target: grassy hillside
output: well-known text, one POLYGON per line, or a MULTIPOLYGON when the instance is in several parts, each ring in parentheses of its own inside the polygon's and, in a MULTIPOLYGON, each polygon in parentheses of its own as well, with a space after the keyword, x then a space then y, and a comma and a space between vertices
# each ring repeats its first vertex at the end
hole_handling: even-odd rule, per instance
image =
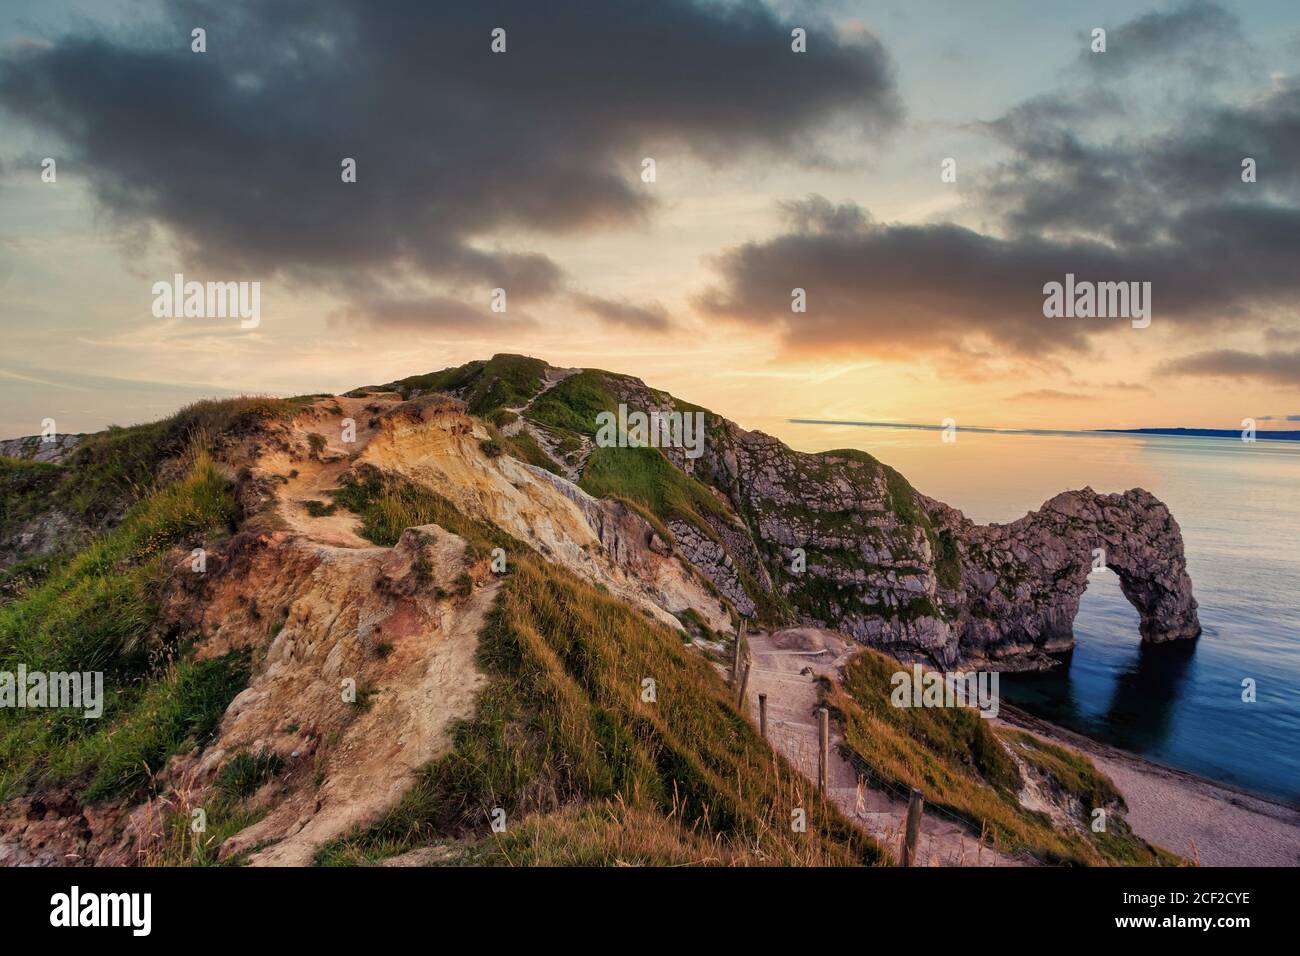
POLYGON ((541 359, 502 353, 487 361, 474 361, 461 366, 421 375, 412 376, 389 383, 378 388, 399 392, 404 398, 431 392, 449 392, 465 400, 471 414, 486 415, 496 410, 525 404, 541 391, 546 363, 541 359))
MULTIPOLYGON (((238 398, 199 401, 160 421, 123 428, 115 426, 83 437, 62 464, 48 464, 0 457, 0 547, 0 566, 31 560, 12 538, 20 529, 58 513, 57 538, 62 547, 59 555, 37 557, 34 563, 42 573, 25 575, 24 585, 38 580, 57 563, 56 557, 79 549, 96 535, 114 528, 130 508, 158 487, 160 469, 165 462, 179 458, 191 447, 205 447, 216 436, 238 436, 273 420, 284 420, 302 407, 306 399, 238 398)), ((13 595, 4 588, 5 575, 0 577, 0 600, 13 595)), ((11 569, 21 574, 25 568, 11 569)))
POLYGON ((185 635, 160 636, 152 633, 157 611, 155 595, 163 555, 176 544, 209 541, 228 532, 237 513, 231 488, 207 454, 199 453, 185 477, 142 499, 113 532, 98 539, 47 578, 0 610, 0 671, 15 672, 20 664, 30 671, 103 671, 105 708, 100 719, 85 719, 79 711, 0 708, 0 800, 40 785, 74 784, 86 800, 133 792, 182 744, 208 735, 231 699, 244 684, 247 663, 234 657, 198 663, 187 658, 185 635))
MULTIPOLYGON (((812 787, 769 748, 733 706, 729 689, 708 662, 685 647, 677 634, 516 545, 495 613, 480 639, 479 664, 490 677, 473 718, 457 727, 454 751, 429 766, 401 805, 375 826, 326 848, 320 861, 330 864, 363 862, 426 844, 457 839, 455 853, 466 861, 552 864, 578 862, 837 864, 880 862, 880 850, 816 795, 812 787), (490 836, 488 815, 498 806, 508 814, 507 836, 490 836), (798 807, 807 812, 807 833, 793 833, 790 814, 798 807), (643 700, 646 679, 654 681, 655 701, 643 700)), ((418 490, 406 491, 412 521, 441 506, 418 490)), ((492 532, 461 519, 451 521, 480 548, 492 532)))
POLYGON ((729 521, 726 509, 703 484, 685 474, 670 463, 660 450, 653 448, 596 448, 592 454, 582 475, 580 486, 595 497, 619 497, 635 502, 663 521, 680 518, 698 527, 710 537, 717 537, 705 521, 706 515, 729 521))
POLYGON ((597 430, 597 416, 604 411, 616 411, 618 402, 605 384, 604 373, 598 370, 586 369, 565 379, 537 399, 529 409, 528 417, 541 424, 557 430, 593 437, 597 430))
POLYGON ((891 677, 901 665, 880 652, 863 648, 845 668, 841 685, 824 687, 824 702, 843 724, 850 757, 871 776, 899 788, 917 787, 924 795, 927 807, 940 808, 987 835, 1000 850, 1027 853, 1049 863, 1093 865, 1157 865, 1181 862, 1167 852, 1149 845, 1134 835, 1117 811, 1123 811, 1124 801, 1111 783, 1086 758, 1013 730, 995 730, 973 710, 944 708, 897 708, 890 703, 891 677), (1024 774, 1007 749, 1051 779, 1047 785, 1076 807, 1075 828, 1058 828, 1047 815, 1023 808, 1017 798, 1024 774), (1106 831, 1094 834, 1090 826, 1095 808, 1106 810, 1106 831))
MULTIPOLYGON (((834 865, 882 863, 886 856, 757 735, 714 666, 673 631, 554 564, 494 526, 468 518, 434 490, 363 466, 346 478, 332 505, 357 512, 364 537, 391 547, 407 527, 433 523, 463 537, 477 560, 501 546, 510 557, 493 612, 479 639, 478 665, 489 678, 472 718, 456 725, 452 750, 423 769, 415 786, 383 820, 324 847, 318 862, 341 865, 370 862, 411 848, 437 846, 448 862, 493 864, 834 865), (506 832, 491 833, 489 815, 498 807, 507 814, 506 832)), ((65 465, 0 460, 6 527, 60 508, 106 522, 89 544, 21 580, 11 575, 0 611, 0 671, 104 671, 106 698, 101 720, 59 710, 0 709, 0 800, 49 788, 66 788, 83 801, 149 795, 153 776, 173 753, 204 745, 250 673, 247 654, 197 661, 190 651, 198 635, 160 629, 157 604, 166 562, 234 532, 241 518, 234 487, 210 453, 226 439, 292 415, 303 403, 293 400, 240 399, 197 404, 162 422, 88 436, 65 465)), ((892 660, 863 651, 824 697, 845 726, 847 745, 861 768, 891 785, 921 787, 930 806, 963 819, 1008 851, 1030 853, 1046 861, 1085 864, 1170 862, 1173 858, 1135 838, 1117 814, 1123 802, 1108 781, 1083 758, 1014 731, 995 731, 968 711, 892 708, 888 703, 892 660), (1016 796, 1030 773, 1077 816, 1077 827, 1022 808, 1016 796), (1087 828, 1093 808, 1107 808, 1111 825, 1099 835, 1087 828)), ((592 494, 625 500, 667 535, 663 522, 680 517, 705 531, 729 512, 708 487, 677 469, 656 449, 595 449, 580 482, 592 494)), ((523 356, 501 356, 401 383, 402 390, 454 389, 500 424, 541 390, 544 366, 523 356)), ((218 783, 208 839, 191 844, 184 818, 173 820, 176 840, 156 862, 213 862, 220 842, 256 818, 247 798, 268 774, 272 754, 238 754, 218 783)), ((590 435, 595 413, 611 403, 605 373, 581 372, 543 394, 525 413, 555 431, 590 435)), ((909 524, 932 530, 909 485, 890 476, 891 507, 909 524)), ((494 453, 536 459, 541 450, 493 432, 494 453)))

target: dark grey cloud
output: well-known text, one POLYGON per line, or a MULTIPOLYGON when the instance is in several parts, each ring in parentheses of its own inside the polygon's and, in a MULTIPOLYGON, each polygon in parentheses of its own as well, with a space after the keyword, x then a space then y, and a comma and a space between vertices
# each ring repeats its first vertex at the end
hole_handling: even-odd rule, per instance
POLYGON ((1199 352, 1163 363, 1162 370, 1170 374, 1255 381, 1291 387, 1300 387, 1300 350, 1256 353, 1232 349, 1222 349, 1199 352))
POLYGON ((853 203, 834 205, 820 195, 786 207, 793 210, 787 231, 770 239, 729 249, 714 260, 721 282, 696 300, 704 311, 783 331, 785 344, 794 352, 846 347, 877 352, 970 354, 986 343, 1022 357, 1088 350, 1090 337, 1101 330, 1132 327, 1122 319, 1046 319, 1043 314, 1043 285, 1073 273, 1078 281, 1152 282, 1153 320, 1203 324, 1292 301, 1300 292, 1300 208, 1214 207, 1183 217, 1180 242, 1124 246, 1083 239, 1067 240, 1028 235, 1002 239, 949 223, 927 225, 881 224, 853 203), (791 312, 791 289, 807 291, 807 313, 791 312))
POLYGON ((258 276, 276 273, 334 287, 361 298, 373 296, 376 272, 434 281, 454 293, 460 285, 505 287, 518 299, 554 294, 566 284, 562 268, 536 252, 494 248, 494 240, 519 232, 557 234, 635 221, 654 212, 654 191, 639 181, 640 158, 686 151, 718 164, 755 154, 802 160, 814 133, 834 122, 880 132, 896 124, 899 112, 888 54, 871 37, 841 40, 827 27, 806 55, 789 54, 789 24, 756 0, 724 4, 689 0, 573 0, 560 4, 528 2, 429 3, 424 0, 280 0, 192 0, 168 6, 165 21, 137 29, 129 37, 76 35, 10 52, 0 64, 0 105, 58 138, 83 171, 104 209, 129 228, 160 227, 178 240, 188 262, 258 276), (507 53, 490 53, 490 33, 496 26, 507 30, 507 53), (207 54, 189 51, 193 26, 207 29, 207 54), (340 162, 356 158, 358 183, 340 182, 340 162))
MULTIPOLYGON (((1001 240, 955 225, 889 225, 873 222, 865 210, 851 203, 835 205, 819 195, 786 206, 789 227, 782 235, 729 249, 714 260, 722 282, 699 297, 696 304, 706 312, 783 330, 785 344, 793 351, 815 352, 844 347, 877 352, 968 351, 986 338, 1021 353, 1084 347, 1083 326, 1065 321, 1049 323, 1042 316, 1041 284, 1063 273, 1062 264, 1080 261, 1064 247, 1054 249, 1035 243, 1001 240), (807 312, 792 313, 792 289, 805 289, 807 312)), ((1117 263, 1099 245, 1091 254, 1111 266, 1117 263)))
POLYGON ((1086 121, 1107 111, 1108 93, 1041 97, 1020 106, 986 126, 1011 152, 1011 157, 977 181, 976 202, 1013 233, 1088 234, 1119 243, 1148 243, 1170 238, 1187 213, 1216 204, 1282 205, 1289 208, 1300 204, 1300 164, 1293 161, 1300 147, 1300 81, 1290 78, 1248 104, 1200 104, 1179 117, 1173 128, 1149 133, 1138 119, 1125 134, 1086 137, 1086 121), (1256 162, 1256 183, 1242 182, 1242 161, 1248 157, 1256 162))
MULTIPOLYGON (((1099 75, 1117 78, 1145 68, 1166 68, 1173 65, 1194 71, 1202 77, 1230 68, 1250 49, 1237 16, 1218 4, 1202 0, 1190 0, 1164 9, 1143 14, 1107 30, 1107 51, 1102 54, 1091 52, 1091 30, 1079 34, 1081 48, 1080 64, 1099 75)), ((1107 27, 1104 22, 1095 26, 1107 27)))
POLYGON ((667 331, 673 326, 667 311, 659 302, 637 304, 622 300, 609 299, 585 293, 575 293, 572 300, 582 310, 608 324, 635 330, 661 332, 667 331))

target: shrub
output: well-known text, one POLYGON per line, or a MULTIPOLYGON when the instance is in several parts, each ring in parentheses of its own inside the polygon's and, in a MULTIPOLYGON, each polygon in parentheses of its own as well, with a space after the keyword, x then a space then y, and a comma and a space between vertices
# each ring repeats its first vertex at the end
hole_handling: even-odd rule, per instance
POLYGON ((216 788, 226 799, 234 801, 246 798, 258 790, 264 783, 283 769, 283 759, 274 751, 262 750, 255 755, 245 751, 238 754, 223 767, 216 780, 216 788))

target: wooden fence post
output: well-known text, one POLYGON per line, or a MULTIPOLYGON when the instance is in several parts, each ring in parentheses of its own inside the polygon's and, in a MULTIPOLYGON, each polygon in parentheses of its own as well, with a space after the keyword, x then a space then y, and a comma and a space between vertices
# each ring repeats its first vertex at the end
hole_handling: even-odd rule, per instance
POLYGON ((758 696, 760 732, 762 738, 767 740, 767 695, 761 692, 758 696))
POLYGON ((740 683, 737 692, 737 699, 736 703, 738 708, 742 713, 747 715, 746 698, 746 693, 752 662, 747 659, 741 662, 742 669, 740 683))
POLYGON ((906 822, 906 828, 900 853, 900 865, 907 867, 914 865, 923 808, 923 797, 918 788, 912 788, 909 800, 906 822))
POLYGON ((742 620, 738 629, 735 640, 733 657, 732 674, 732 687, 739 687, 741 675, 741 667, 743 656, 743 651, 745 627, 745 622, 742 620))
POLYGON ((818 790, 824 794, 828 788, 829 758, 829 716, 827 708, 821 707, 818 712, 819 720, 819 749, 818 772, 818 790))

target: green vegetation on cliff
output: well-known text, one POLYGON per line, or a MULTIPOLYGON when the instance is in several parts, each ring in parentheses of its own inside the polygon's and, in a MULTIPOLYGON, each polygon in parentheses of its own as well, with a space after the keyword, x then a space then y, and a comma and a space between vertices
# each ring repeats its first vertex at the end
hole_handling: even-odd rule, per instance
POLYGON ((535 400, 528 410, 528 418, 555 429, 594 437, 597 430, 597 416, 604 411, 615 411, 618 403, 613 394, 606 386, 603 372, 587 369, 566 378, 535 400))
MULTIPOLYGON (((98 534, 113 528, 129 509, 158 487, 160 467, 167 461, 176 459, 192 447, 205 447, 215 436, 238 436, 273 420, 289 418, 306 400, 251 397, 199 401, 158 422, 122 428, 117 426, 83 437, 59 465, 0 457, 0 542, 9 540, 19 529, 48 520, 58 541, 60 555, 76 551, 98 534)), ((7 557, 28 558, 20 547, 7 557)))
POLYGON ((389 383, 381 388, 398 392, 405 398, 432 392, 449 392, 462 397, 472 415, 486 415, 496 410, 525 404, 541 391, 546 365, 544 361, 525 356, 501 353, 486 361, 475 361, 436 372, 412 376, 389 383))
POLYGON ((164 570, 162 557, 175 545, 205 542, 229 532, 237 512, 231 487, 206 453, 198 453, 185 477, 145 497, 112 532, 98 539, 37 585, 0 610, 0 671, 14 673, 21 664, 29 672, 104 672, 103 717, 86 720, 82 711, 0 708, 0 800, 39 784, 82 786, 84 799, 91 800, 131 791, 142 785, 181 744, 207 735, 246 677, 246 663, 233 658, 196 662, 185 656, 187 635, 157 635, 155 590, 164 570))
MULTIPOLYGON (((495 526, 467 518, 443 495, 403 477, 358 465, 327 504, 308 502, 313 515, 348 508, 360 516, 361 533, 380 546, 393 546, 407 528, 434 523, 466 539, 474 559, 503 546, 511 558, 478 648, 478 665, 488 678, 471 718, 455 725, 451 750, 424 768, 400 804, 376 823, 325 846, 317 859, 325 864, 367 863, 411 848, 438 845, 452 862, 493 864, 810 865, 884 862, 882 851, 758 736, 709 659, 684 643, 680 634, 539 555, 495 526), (510 825, 499 835, 488 826, 494 809, 504 809, 510 825), (796 811, 806 812, 806 832, 791 827, 796 811)), ((234 530, 240 517, 233 486, 203 447, 293 413, 296 401, 243 399, 194 406, 163 422, 89 436, 61 466, 0 459, 4 530, 38 516, 54 502, 85 518, 125 513, 82 549, 15 585, 0 613, 0 670, 104 671, 106 696, 103 719, 50 710, 0 710, 0 800, 46 788, 65 788, 81 801, 144 796, 171 754, 206 744, 232 698, 246 685, 251 663, 246 653, 197 661, 189 649, 195 635, 160 629, 158 589, 171 564, 234 530)), ((921 787, 930 807, 961 819, 1008 852, 1071 864, 1143 864, 1179 862, 1136 837, 1122 820, 1123 798, 1085 758, 1016 731, 995 730, 968 710, 890 707, 890 679, 898 664, 866 650, 848 664, 842 684, 823 687, 857 767, 890 787, 921 787), (1064 822, 1020 805, 1027 784, 1049 793, 1072 816, 1064 822), (1107 830, 1091 832, 1091 812, 1107 810, 1107 830)), ((543 393, 545 364, 525 356, 502 356, 394 383, 400 392, 453 391, 497 427, 515 426, 519 413, 562 440, 559 453, 577 456, 600 411, 612 409, 628 384, 607 373, 584 370, 543 393)), ((942 587, 960 584, 960 558, 952 534, 936 527, 921 498, 902 476, 863 452, 800 457, 807 474, 871 482, 874 512, 789 505, 789 514, 825 536, 911 546, 928 539, 942 587)), ((586 462, 580 485, 591 494, 620 500, 639 510, 666 539, 668 521, 684 520, 718 545, 734 516, 712 487, 676 467, 659 449, 596 448, 586 462)), ((178 813, 174 862, 212 862, 222 840, 256 819, 253 794, 282 769, 273 753, 238 754, 218 778, 209 839, 191 844, 178 813)), ((891 607, 864 605, 855 586, 812 577, 800 582, 801 610, 854 606, 867 613, 909 621, 945 613, 927 596, 891 607)), ((492 433, 485 450, 556 468, 532 435, 492 433)), ((806 550, 810 562, 872 573, 880 569, 836 543, 806 550)), ((784 595, 760 588, 737 560, 735 572, 765 618, 789 613, 784 595)), ((696 611, 682 612, 702 641, 716 638, 696 611)), ((923 573, 919 557, 890 564, 896 574, 923 573)), ((780 548, 755 536, 758 548, 780 569, 780 548)), ((454 586, 464 594, 476 585, 467 573, 454 586)))
POLYGON ((596 497, 621 497, 638 503, 663 521, 679 518, 693 524, 709 537, 717 537, 707 524, 708 516, 728 521, 727 511, 706 486, 676 468, 657 448, 596 448, 588 461, 580 483, 582 488, 596 497))

